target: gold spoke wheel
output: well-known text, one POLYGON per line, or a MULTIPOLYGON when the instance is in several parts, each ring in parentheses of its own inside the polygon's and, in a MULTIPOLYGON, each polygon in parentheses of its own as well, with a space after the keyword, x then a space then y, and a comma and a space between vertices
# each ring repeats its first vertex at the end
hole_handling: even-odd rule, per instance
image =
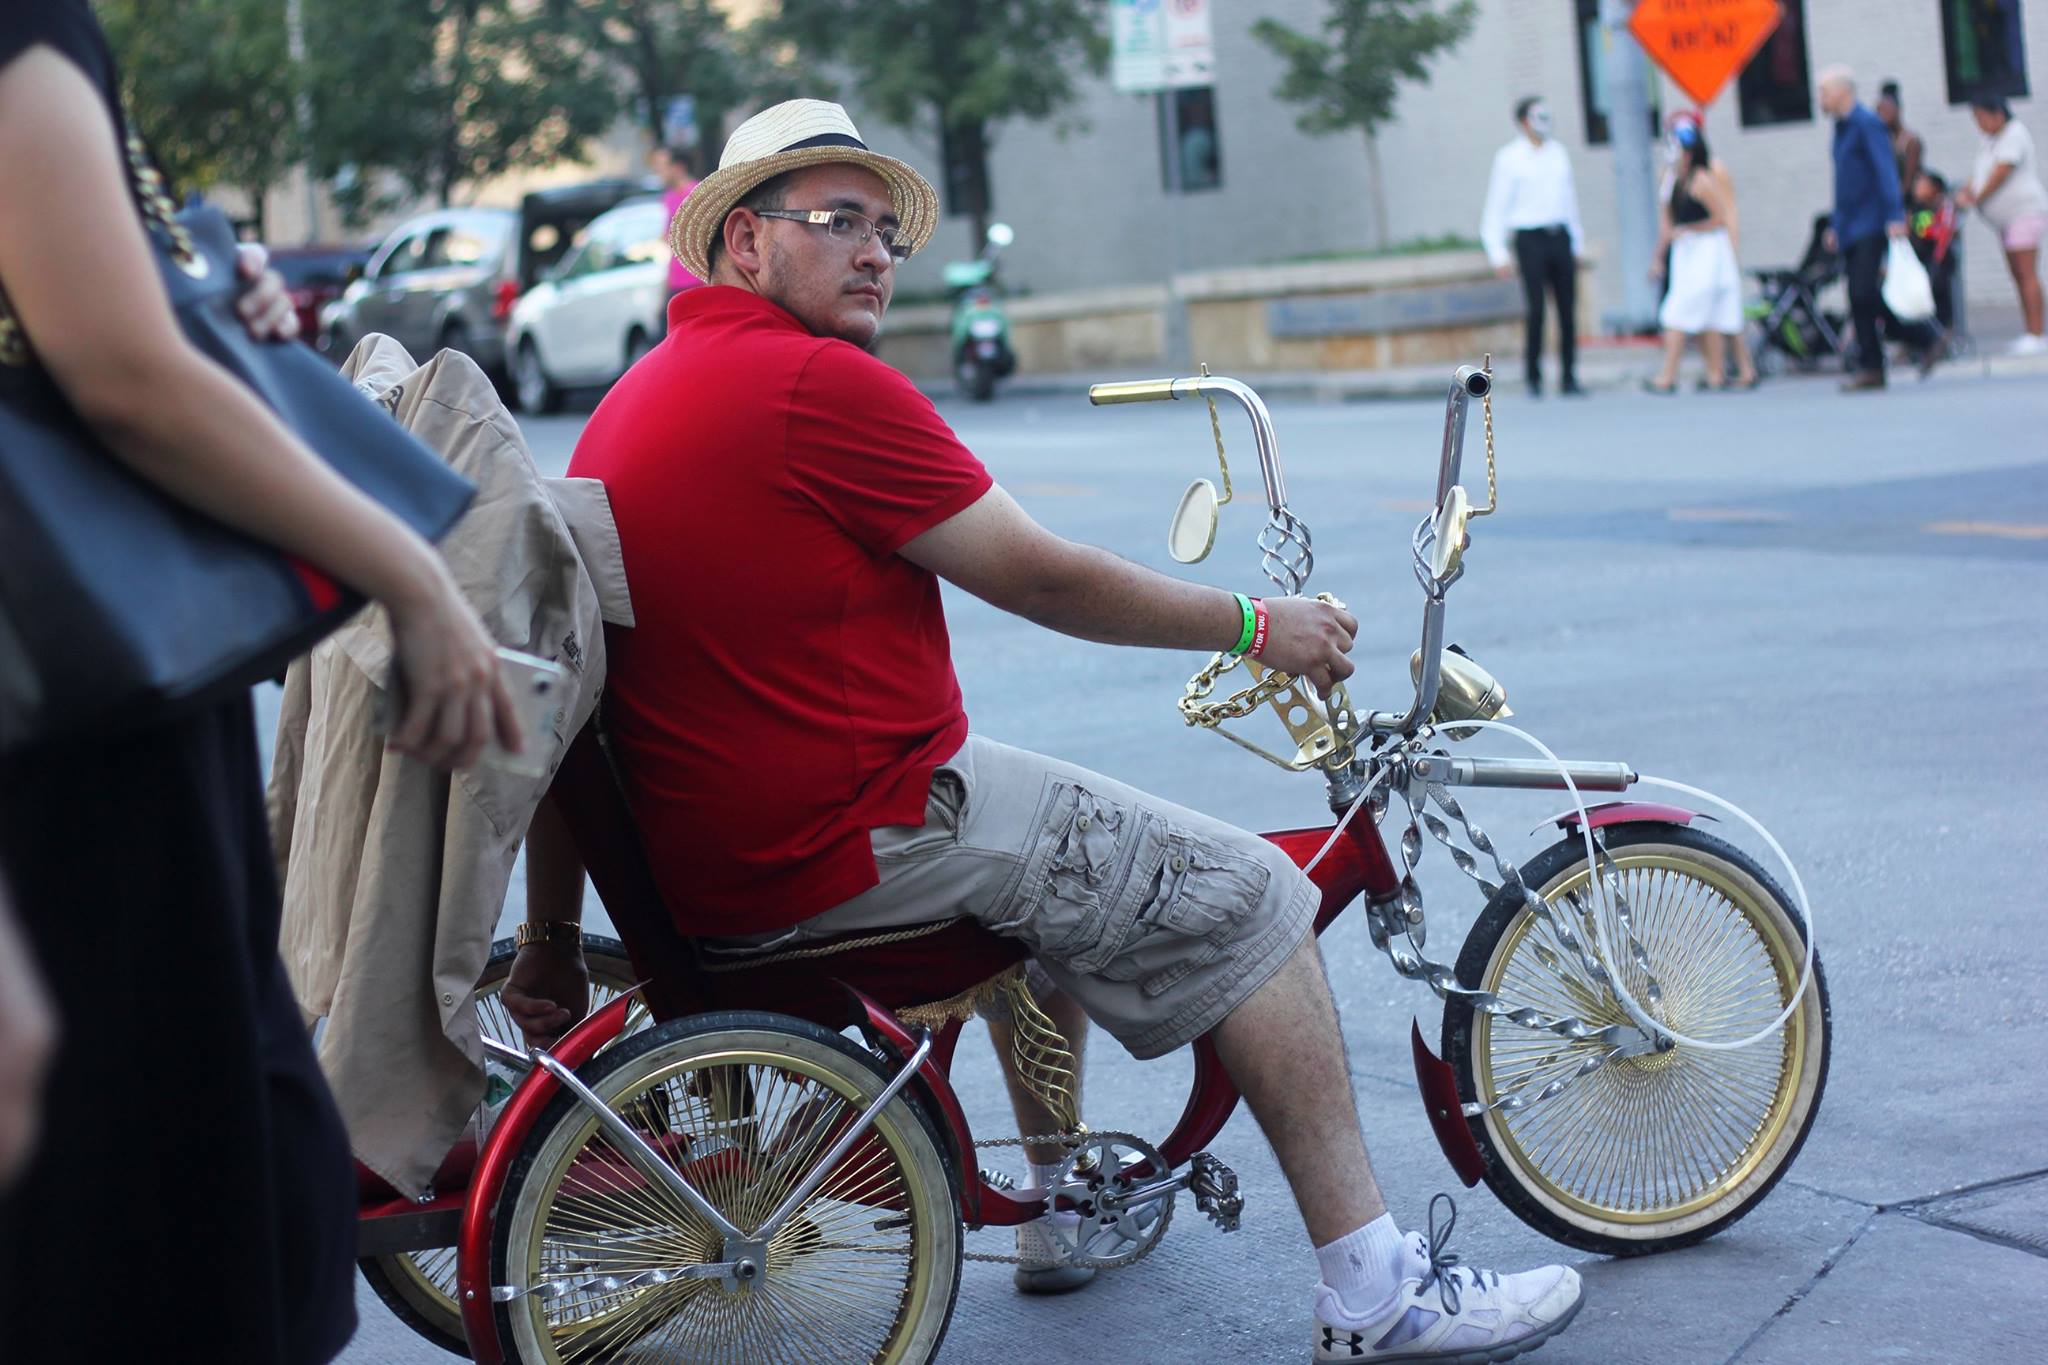
MULTIPOLYGON (((730 1290, 718 1278, 632 1282, 649 1270, 681 1271, 723 1260, 721 1239, 701 1218, 632 1168, 589 1112, 565 1096, 541 1120, 514 1166, 499 1208, 493 1258, 493 1284, 563 1286, 565 1293, 523 1296, 498 1307, 501 1338, 521 1365, 572 1365, 600 1361, 714 1365, 719 1362, 822 1361, 921 1365, 935 1354, 950 1317, 962 1259, 954 1186, 936 1136, 905 1096, 895 1099, 770 1241, 762 1279, 730 1290)), ((799 1185, 886 1082, 879 1062, 838 1034, 787 1017, 753 1013, 696 1016, 630 1038, 585 1068, 585 1079, 739 1228, 753 1230, 799 1185)))
MULTIPOLYGON (((1560 1242, 1616 1255, 1655 1251, 1703 1240, 1747 1213, 1782 1176, 1806 1138, 1824 1087, 1830 1043, 1826 989, 1816 961, 1813 983, 1794 1012, 1765 1039, 1735 1052, 1680 1046, 1669 1052, 1612 1060, 1545 1101, 1533 1097, 1605 1047, 1528 1029, 1454 1001, 1447 1005, 1443 1045, 1465 1099, 1489 1103, 1514 1092, 1531 1099, 1520 1112, 1491 1112, 1468 1122, 1486 1160, 1486 1180, 1512 1212, 1560 1242)), ((1602 835, 1662 1000, 1651 1007, 1649 978, 1631 961, 1620 972, 1631 995, 1676 1032, 1708 1042, 1737 1041, 1770 1026, 1799 984, 1805 927, 1775 883, 1745 854, 1713 836, 1677 825, 1638 824, 1614 827, 1602 835)), ((1581 1018, 1596 1028, 1631 1021, 1608 991, 1594 983, 1551 926, 1503 894, 1480 916, 1458 960, 1459 981, 1499 995, 1506 1005, 1581 1018)), ((1623 930, 1589 878, 1582 843, 1574 836, 1543 852, 1522 871, 1527 882, 1585 943, 1594 941, 1598 915, 1617 954, 1627 959, 1623 930)))

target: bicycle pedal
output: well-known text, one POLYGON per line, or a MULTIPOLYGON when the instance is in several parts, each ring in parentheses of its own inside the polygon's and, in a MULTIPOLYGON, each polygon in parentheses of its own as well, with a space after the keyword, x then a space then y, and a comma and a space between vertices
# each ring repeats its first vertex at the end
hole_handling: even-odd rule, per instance
POLYGON ((1239 1189, 1238 1177, 1232 1169, 1209 1153, 1196 1153, 1191 1159, 1189 1189, 1195 1199, 1197 1209, 1208 1216, 1220 1230, 1227 1232, 1239 1229, 1244 1201, 1239 1189))

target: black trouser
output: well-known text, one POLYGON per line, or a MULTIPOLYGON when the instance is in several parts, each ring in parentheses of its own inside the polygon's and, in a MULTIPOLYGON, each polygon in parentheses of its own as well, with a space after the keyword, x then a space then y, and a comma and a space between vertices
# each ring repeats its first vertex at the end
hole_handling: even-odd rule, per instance
POLYGON ((1532 387, 1540 385, 1546 287, 1555 301, 1561 333, 1559 352, 1562 385, 1571 386, 1575 381, 1575 308, 1576 264, 1569 234, 1563 226, 1519 230, 1515 236, 1515 249, 1526 302, 1525 367, 1527 380, 1532 387))
POLYGON ((1856 342, 1855 365, 1862 371, 1882 376, 1885 368, 1880 323, 1883 308, 1880 281, 1880 275, 1887 249, 1887 235, 1879 233, 1848 244, 1843 249, 1856 342))

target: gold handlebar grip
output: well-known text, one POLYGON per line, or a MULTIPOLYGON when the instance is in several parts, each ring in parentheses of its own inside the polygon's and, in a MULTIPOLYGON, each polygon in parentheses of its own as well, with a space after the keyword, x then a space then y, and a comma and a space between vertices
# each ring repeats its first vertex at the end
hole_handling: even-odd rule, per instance
POLYGON ((1114 382, 1091 385, 1088 391, 1089 402, 1095 405, 1108 405, 1163 401, 1175 399, 1174 385, 1180 380, 1166 379, 1114 382))

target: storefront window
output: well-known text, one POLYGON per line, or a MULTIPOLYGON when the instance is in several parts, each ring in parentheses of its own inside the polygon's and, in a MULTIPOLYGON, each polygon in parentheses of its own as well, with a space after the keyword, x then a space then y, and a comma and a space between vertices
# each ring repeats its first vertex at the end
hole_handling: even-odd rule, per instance
POLYGON ((1940 0, 1949 104, 1962 104, 1980 95, 2025 96, 2029 93, 2024 46, 2022 0, 1940 0))
POLYGON ((1813 116, 1803 0, 1784 0, 1782 20, 1742 71, 1737 82, 1741 124, 1745 127, 1811 121, 1813 116))

